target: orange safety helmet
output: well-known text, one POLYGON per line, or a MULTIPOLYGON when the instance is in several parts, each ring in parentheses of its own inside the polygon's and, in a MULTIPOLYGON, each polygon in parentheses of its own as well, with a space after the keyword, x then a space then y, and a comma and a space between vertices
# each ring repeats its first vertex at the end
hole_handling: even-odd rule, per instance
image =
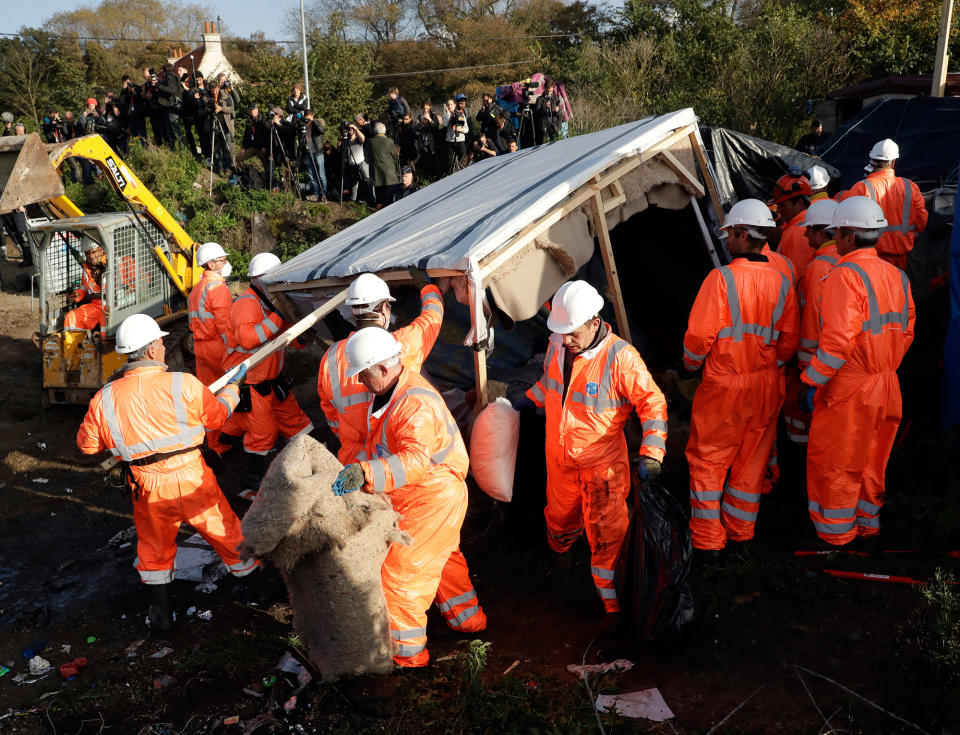
POLYGON ((795 175, 788 173, 781 177, 774 186, 772 199, 768 203, 772 205, 776 205, 797 196, 803 196, 810 197, 813 193, 809 180, 801 174, 795 175))

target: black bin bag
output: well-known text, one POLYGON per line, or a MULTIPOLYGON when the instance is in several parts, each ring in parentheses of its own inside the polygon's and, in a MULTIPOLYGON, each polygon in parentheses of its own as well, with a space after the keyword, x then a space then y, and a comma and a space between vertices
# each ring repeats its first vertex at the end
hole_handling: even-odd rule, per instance
POLYGON ((688 578, 691 566, 692 550, 688 518, 681 504, 661 485, 635 479, 635 505, 619 569, 618 596, 631 625, 636 643, 643 644, 671 642, 676 639, 684 625, 693 619, 694 601, 688 578))

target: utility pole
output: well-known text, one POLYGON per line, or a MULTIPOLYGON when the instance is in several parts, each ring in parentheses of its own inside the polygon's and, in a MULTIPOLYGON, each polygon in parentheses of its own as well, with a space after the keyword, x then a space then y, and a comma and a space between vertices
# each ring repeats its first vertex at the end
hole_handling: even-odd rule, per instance
MULTIPOLYGON (((301 31, 302 41, 303 62, 304 82, 304 91, 308 106, 311 105, 310 98, 310 86, 308 72, 308 61, 306 41, 305 28, 304 1, 300 0, 301 31)), ((952 0, 943 0, 947 2, 952 4, 952 0)))
POLYGON ((947 48, 952 21, 953 0, 943 0, 941 19, 931 91, 931 96, 938 97, 944 97, 948 62, 947 48))

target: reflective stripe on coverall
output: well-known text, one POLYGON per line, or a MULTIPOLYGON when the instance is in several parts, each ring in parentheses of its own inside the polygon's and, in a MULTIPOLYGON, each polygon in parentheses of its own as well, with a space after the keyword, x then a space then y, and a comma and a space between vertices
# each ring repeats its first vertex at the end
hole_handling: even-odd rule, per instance
POLYGON ((381 577, 389 614, 391 634, 398 648, 393 660, 400 666, 425 666, 430 659, 426 644, 427 608, 435 602, 451 628, 469 633, 485 629, 487 621, 469 577, 467 565, 459 549, 460 531, 467 507, 466 476, 470 460, 456 424, 439 393, 417 372, 404 368, 387 404, 368 416, 367 453, 372 459, 361 462, 367 492, 385 493, 400 516, 399 527, 413 538, 412 546, 391 545, 382 567, 381 577))
MULTIPOLYGON (((278 350, 249 370, 246 381, 250 388, 251 408, 246 417, 246 432, 244 436, 244 451, 264 456, 271 451, 280 432, 288 439, 313 430, 313 424, 300 407, 292 391, 281 402, 272 390, 262 396, 255 386, 276 379, 281 373, 284 363, 284 350, 278 350)), ((228 349, 223 368, 228 370, 252 355, 291 326, 277 312, 267 310, 252 288, 248 288, 234 302, 230 312, 230 328, 228 336, 228 349)))
POLYGON ((736 257, 731 264, 708 273, 693 306, 684 340, 684 366, 692 372, 704 364, 704 376, 693 402, 690 436, 686 450, 690 470, 691 496, 691 537, 697 549, 723 549, 728 538, 739 542, 753 537, 762 489, 762 483, 775 436, 777 415, 783 400, 783 382, 779 368, 795 354, 799 328, 799 316, 795 293, 786 277, 765 263, 736 257))
MULTIPOLYGON (((127 364, 121 377, 108 383, 94 396, 77 436, 78 447, 84 454, 96 454, 107 450, 123 461, 142 459, 202 445, 205 430, 217 430, 233 410, 239 399, 237 386, 227 386, 215 396, 192 375, 178 372, 168 373, 162 363, 145 360, 127 364)), ((164 584, 173 581, 176 552, 176 536, 181 523, 186 522, 195 528, 219 555, 229 570, 238 577, 248 574, 259 565, 258 561, 241 559, 235 550, 243 541, 240 523, 220 489, 213 473, 204 462, 198 450, 177 454, 145 465, 131 465, 130 469, 141 490, 134 504, 134 518, 138 536, 137 565, 142 581, 148 584, 164 584)))
POLYGON ((809 425, 812 415, 799 405, 798 395, 801 385, 800 374, 809 362, 810 358, 816 351, 819 332, 819 300, 824 278, 837 262, 839 257, 834 241, 830 240, 818 249, 809 264, 800 285, 798 296, 801 314, 800 340, 797 353, 799 366, 799 370, 791 369, 787 376, 784 416, 788 438, 797 443, 808 443, 809 425))
MULTIPOLYGON (((337 342, 326 351, 320 363, 317 390, 321 400, 321 407, 329 426, 339 439, 341 446, 338 452, 338 460, 344 465, 368 459, 364 447, 366 439, 368 410, 373 398, 356 376, 346 377, 347 364, 344 339, 337 342)), ((391 333, 403 347, 401 359, 403 366, 418 373, 435 343, 441 328, 444 311, 442 296, 438 287, 428 283, 420 290, 421 312, 410 324, 391 333)))
POLYGON ((806 214, 805 210, 790 220, 783 230, 777 252, 791 261, 795 275, 792 285, 796 285, 803 277, 807 267, 813 256, 813 251, 805 236, 805 227, 803 223, 806 214))
POLYGON ((817 348, 803 374, 803 383, 817 387, 807 455, 808 510, 819 538, 840 546, 859 536, 879 533, 879 512, 884 500, 886 466, 902 414, 901 392, 896 371, 914 337, 915 310, 907 274, 879 258, 875 247, 859 248, 843 256, 824 281, 820 302, 821 328, 817 348))
POLYGON ((85 262, 81 268, 81 284, 77 291, 81 293, 82 299, 92 299, 87 303, 82 303, 64 316, 64 330, 85 330, 94 329, 105 325, 105 317, 102 307, 102 288, 94 276, 92 267, 85 262))
POLYGON ((636 349, 610 331, 609 325, 604 325, 608 333, 596 346, 575 356, 568 386, 564 392, 564 362, 568 354, 559 334, 551 334, 541 379, 525 393, 534 403, 545 408, 546 420, 547 503, 545 513, 548 541, 553 552, 565 553, 585 529, 591 552, 591 571, 596 589, 608 613, 620 611, 614 575, 628 525, 626 501, 630 487, 629 457, 623 427, 634 407, 644 429, 639 455, 662 461, 666 447, 667 425, 667 404, 636 349))
POLYGON ((913 249, 916 236, 924 231, 928 220, 928 214, 922 193, 917 185, 911 180, 896 176, 893 168, 885 168, 871 173, 863 180, 855 184, 838 199, 845 199, 851 196, 867 196, 879 204, 889 225, 878 241, 876 249, 880 258, 903 270, 906 268, 906 255, 913 249))

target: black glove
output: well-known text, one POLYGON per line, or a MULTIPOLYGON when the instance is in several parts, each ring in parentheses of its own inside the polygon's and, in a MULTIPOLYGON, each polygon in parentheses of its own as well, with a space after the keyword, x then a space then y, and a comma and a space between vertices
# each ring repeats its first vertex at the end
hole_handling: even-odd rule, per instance
POLYGON ((638 466, 638 474, 641 480, 646 481, 656 481, 659 477, 661 473, 661 462, 655 459, 648 457, 641 457, 638 466))
POLYGON ((365 481, 363 470, 358 463, 352 463, 344 468, 338 475, 332 486, 332 491, 335 495, 339 496, 356 491, 364 485, 365 481))
POLYGON ((435 284, 433 280, 425 271, 415 267, 416 266, 409 266, 408 271, 417 288, 420 289, 428 285, 435 284))

